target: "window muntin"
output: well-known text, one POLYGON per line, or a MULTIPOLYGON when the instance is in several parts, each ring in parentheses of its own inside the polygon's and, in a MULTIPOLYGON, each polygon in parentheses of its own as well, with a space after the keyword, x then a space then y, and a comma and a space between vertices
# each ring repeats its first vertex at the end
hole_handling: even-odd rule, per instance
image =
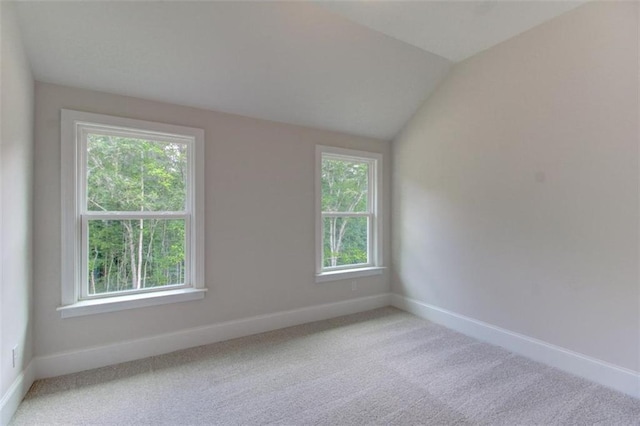
MULTIPOLYGON (((157 303, 166 303, 165 293, 177 301, 201 298, 204 290, 202 257, 203 253, 203 132, 199 129, 66 110, 62 110, 63 270, 62 307, 97 299, 114 299, 114 310, 138 306, 130 303, 140 293, 156 293, 164 298, 157 303), (176 291, 200 291, 181 296, 176 291)), ((151 300, 146 295, 144 306, 149 306, 151 300)))
POLYGON ((379 229, 380 223, 378 211, 379 201, 378 184, 381 155, 365 152, 318 146, 317 151, 317 163, 318 209, 318 240, 317 270, 318 274, 368 268, 380 266, 380 234, 379 229))

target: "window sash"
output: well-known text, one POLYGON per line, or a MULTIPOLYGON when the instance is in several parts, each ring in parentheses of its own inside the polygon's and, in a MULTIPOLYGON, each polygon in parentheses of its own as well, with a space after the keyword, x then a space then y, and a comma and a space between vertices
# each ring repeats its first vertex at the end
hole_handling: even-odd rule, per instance
POLYGON ((79 296, 79 300, 86 300, 107 298, 122 295, 127 295, 195 287, 192 283, 192 274, 190 266, 191 252, 191 216, 185 213, 173 212, 166 214, 154 212, 128 212, 124 213, 118 212, 115 213, 111 212, 108 213, 100 212, 98 214, 88 213, 81 215, 81 227, 80 231, 81 245, 81 251, 80 280, 78 292, 79 296), (158 219, 162 220, 173 219, 181 219, 185 221, 185 237, 184 244, 185 252, 184 259, 185 267, 183 283, 133 290, 126 290, 95 294, 89 294, 89 221, 94 220, 106 220, 119 220, 136 219, 158 219))
MULTIPOLYGON (((367 190, 367 207, 365 210, 356 212, 344 212, 347 213, 371 213, 375 211, 375 205, 374 207, 376 187, 377 182, 375 181, 377 160, 372 158, 366 158, 355 156, 338 154, 334 153, 322 152, 320 160, 320 169, 322 166, 323 159, 350 162, 368 163, 367 190)), ((321 206, 323 194, 320 187, 320 200, 321 206)))
MULTIPOLYGON (((79 179, 77 183, 77 197, 80 214, 85 214, 92 211, 88 210, 88 134, 96 134, 146 140, 153 142, 164 143, 175 143, 187 145, 187 161, 185 193, 185 211, 191 213, 193 210, 193 175, 194 159, 193 148, 195 140, 189 137, 159 133, 150 131, 104 126, 96 124, 80 123, 76 123, 77 127, 77 175, 79 179)), ((154 212, 163 212, 161 211, 151 211, 154 212)))
POLYGON ((362 268, 375 266, 374 240, 375 216, 373 213, 338 213, 330 212, 326 213, 324 211, 321 215, 321 224, 322 228, 320 245, 321 249, 321 263, 322 271, 326 272, 362 268), (324 236, 324 219, 327 217, 367 217, 367 262, 363 263, 352 264, 333 266, 324 266, 325 261, 324 250, 324 245, 325 241, 324 236))

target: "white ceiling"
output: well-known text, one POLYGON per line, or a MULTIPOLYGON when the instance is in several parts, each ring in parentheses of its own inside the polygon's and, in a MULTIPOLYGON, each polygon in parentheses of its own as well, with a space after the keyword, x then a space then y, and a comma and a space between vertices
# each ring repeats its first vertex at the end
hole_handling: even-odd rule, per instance
POLYGON ((472 2, 342 2, 338 3, 284 2, 18 2, 17 8, 25 45, 36 80, 239 114, 253 117, 391 140, 446 74, 453 61, 488 47, 568 9, 566 3, 527 2, 510 5, 472 2))

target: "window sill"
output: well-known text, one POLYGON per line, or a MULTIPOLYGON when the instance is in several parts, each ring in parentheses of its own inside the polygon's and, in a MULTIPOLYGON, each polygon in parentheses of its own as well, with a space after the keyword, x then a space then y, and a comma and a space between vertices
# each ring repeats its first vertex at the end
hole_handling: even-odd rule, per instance
POLYGON ((349 279, 377 275, 381 275, 386 268, 384 267, 366 267, 368 268, 350 269, 336 271, 324 272, 316 275, 315 279, 316 283, 333 281, 349 279))
POLYGON ((71 305, 62 306, 57 308, 60 313, 62 318, 67 318, 111 312, 144 307, 203 299, 207 289, 189 289, 181 289, 139 294, 118 296, 106 298, 80 301, 71 305))

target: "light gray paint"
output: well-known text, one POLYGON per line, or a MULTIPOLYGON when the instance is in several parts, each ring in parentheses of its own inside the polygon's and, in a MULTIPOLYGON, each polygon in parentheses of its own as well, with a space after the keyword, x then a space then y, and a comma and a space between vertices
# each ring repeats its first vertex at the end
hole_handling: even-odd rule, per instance
MULTIPOLYGON (((386 171, 390 160, 390 142, 253 119, 244 117, 43 83, 36 83, 36 134, 35 233, 37 244, 35 248, 35 331, 36 351, 39 356, 156 335, 236 319, 388 292, 389 274, 358 279, 358 291, 352 291, 349 280, 315 284, 314 160, 316 143, 382 153, 386 171), (205 280, 209 290, 204 300, 62 320, 56 309, 60 303, 60 108, 100 113, 201 128, 205 130, 205 280)), ((384 179, 385 265, 390 263, 389 200, 390 173, 384 179)))
POLYGON ((640 295, 638 265, 639 176, 638 133, 638 3, 591 3, 456 65, 447 79, 423 106, 393 144, 393 249, 394 267, 393 290, 397 293, 636 371, 640 371, 640 295))
POLYGON ((1 133, 0 146, 0 215, 1 219, 0 238, 0 399, 32 359, 32 231, 33 135, 34 83, 28 62, 23 48, 13 7, 10 3, 0 2, 1 33, 0 106, 1 133), (19 350, 16 368, 12 366, 11 350, 16 344, 19 350))
POLYGON ((36 80, 239 114, 248 116, 385 139, 392 139, 446 73, 451 62, 364 27, 308 2, 20 2, 18 8, 22 29, 36 80))
POLYGON ((581 1, 317 1, 318 5, 335 12, 363 25, 425 50, 436 54, 455 62, 460 61, 519 34, 585 3, 581 1))

